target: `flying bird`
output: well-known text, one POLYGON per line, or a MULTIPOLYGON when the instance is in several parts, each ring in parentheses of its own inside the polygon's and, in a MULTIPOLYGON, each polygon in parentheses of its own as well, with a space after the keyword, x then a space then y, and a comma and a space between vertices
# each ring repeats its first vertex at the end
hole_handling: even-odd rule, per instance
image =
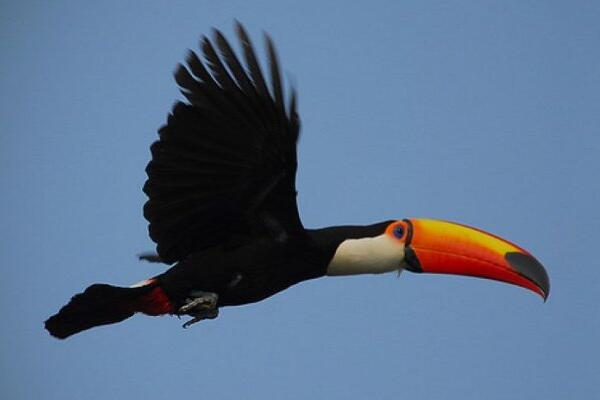
POLYGON ((266 52, 269 68, 267 78, 263 74, 251 41, 243 26, 236 22, 236 31, 243 57, 239 58, 221 32, 215 29, 212 40, 204 36, 201 41, 202 58, 190 50, 184 66, 180 64, 173 75, 187 101, 176 103, 151 148, 151 159, 146 168, 148 177, 143 189, 148 197, 143 214, 149 222, 149 235, 157 246, 157 254, 141 255, 145 260, 171 265, 165 272, 130 287, 94 284, 75 296, 44 324, 50 334, 61 339, 93 327, 122 321, 137 313, 153 316, 166 314, 191 317, 184 327, 199 321, 217 317, 220 308, 258 302, 303 281, 326 276, 385 273, 395 271, 465 275, 496 280, 530 289, 546 299, 549 293, 549 279, 543 265, 524 249, 504 239, 465 225, 439 220, 411 218, 393 219, 364 226, 336 226, 317 229, 305 229, 298 214, 295 180, 297 165, 296 149, 300 128, 295 88, 285 97, 276 51, 271 38, 265 33, 266 52))

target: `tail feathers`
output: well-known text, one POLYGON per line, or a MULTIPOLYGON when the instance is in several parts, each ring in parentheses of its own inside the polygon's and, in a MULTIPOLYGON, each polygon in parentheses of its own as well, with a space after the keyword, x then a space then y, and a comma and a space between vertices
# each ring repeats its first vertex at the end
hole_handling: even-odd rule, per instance
POLYGON ((170 313, 174 310, 166 295, 153 280, 150 284, 132 288, 118 287, 105 284, 95 284, 88 287, 85 291, 74 296, 68 304, 61 308, 59 312, 45 321, 45 327, 52 336, 62 339, 92 327, 120 322, 130 317, 136 312, 142 312, 149 315, 158 315, 170 313))

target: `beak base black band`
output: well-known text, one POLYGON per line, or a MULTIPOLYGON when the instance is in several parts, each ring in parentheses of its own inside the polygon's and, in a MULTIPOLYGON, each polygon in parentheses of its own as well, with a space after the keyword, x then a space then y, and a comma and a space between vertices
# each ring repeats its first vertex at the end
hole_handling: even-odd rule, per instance
POLYGON ((405 250, 404 248, 405 254, 404 261, 407 266, 405 269, 411 272, 418 273, 422 273, 423 270, 417 257, 415 252, 411 246, 405 245, 405 250))

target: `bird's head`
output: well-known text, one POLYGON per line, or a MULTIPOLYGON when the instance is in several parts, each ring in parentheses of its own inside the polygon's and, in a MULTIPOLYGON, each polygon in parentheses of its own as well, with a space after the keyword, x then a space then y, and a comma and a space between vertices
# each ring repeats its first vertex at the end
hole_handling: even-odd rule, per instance
POLYGON ((546 299, 549 293, 549 278, 542 264, 524 249, 504 239, 478 229, 455 223, 437 220, 413 218, 389 222, 381 225, 381 232, 374 236, 344 240, 337 248, 327 270, 327 275, 345 275, 367 273, 380 273, 398 270, 406 270, 419 273, 436 273, 462 275, 491 279, 521 286, 537 293, 546 299))

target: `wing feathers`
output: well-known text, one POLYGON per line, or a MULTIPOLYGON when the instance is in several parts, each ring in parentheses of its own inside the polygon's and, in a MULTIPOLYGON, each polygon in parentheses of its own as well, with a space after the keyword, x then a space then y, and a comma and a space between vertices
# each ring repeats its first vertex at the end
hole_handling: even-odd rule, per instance
POLYGON ((236 84, 226 70, 220 59, 216 53, 212 44, 207 37, 203 37, 202 44, 202 48, 204 55, 216 81, 221 87, 223 89, 233 92, 238 88, 236 84))
POLYGON ((152 159, 146 169, 149 178, 142 189, 150 197, 144 207, 144 214, 150 223, 149 234, 155 242, 161 259, 168 263, 181 260, 191 253, 227 241, 230 235, 269 235, 275 220, 286 232, 286 236, 303 230, 297 211, 295 186, 296 158, 296 145, 299 124, 296 109, 296 92, 292 87, 287 113, 279 63, 273 42, 269 36, 265 34, 271 91, 267 86, 251 42, 243 26, 236 22, 236 30, 245 62, 244 66, 220 31, 213 30, 214 42, 203 36, 200 45, 204 61, 191 51, 186 55, 186 65, 178 65, 174 73, 175 80, 190 104, 176 103, 165 125, 159 131, 159 139, 151 147, 152 159))
POLYGON ((265 33, 264 35, 267 46, 270 67, 271 73, 271 80, 274 98, 277 105, 281 114, 281 115, 285 116, 284 102, 283 97, 283 93, 281 81, 281 76, 276 52, 273 44, 271 39, 269 35, 265 33))
POLYGON ((237 21, 236 26, 238 36, 242 45, 244 54, 248 65, 250 75, 254 83, 259 94, 265 98, 270 98, 269 93, 262 74, 260 66, 256 58, 252 43, 247 34, 243 26, 237 21))
POLYGON ((216 41, 220 51, 226 63, 233 74, 239 86, 245 95, 250 96, 255 95, 254 87, 248 78, 243 68, 228 42, 219 30, 214 31, 216 41))

